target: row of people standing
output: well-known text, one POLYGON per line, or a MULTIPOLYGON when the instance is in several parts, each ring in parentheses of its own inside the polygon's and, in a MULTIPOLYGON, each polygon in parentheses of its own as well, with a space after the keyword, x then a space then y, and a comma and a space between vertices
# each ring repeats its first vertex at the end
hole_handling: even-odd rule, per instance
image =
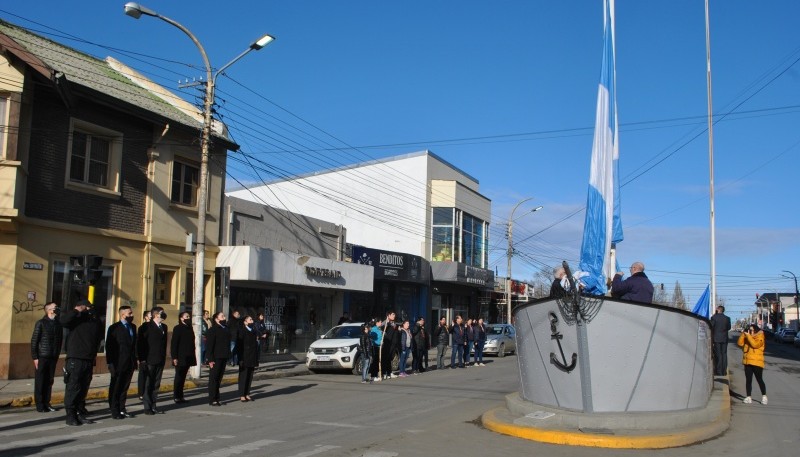
POLYGON ((404 377, 408 375, 407 358, 412 356, 412 373, 424 373, 428 367, 428 358, 427 353, 430 346, 430 335, 426 327, 424 318, 419 317, 412 328, 411 322, 407 320, 398 325, 394 320, 396 316, 395 311, 389 311, 384 321, 378 318, 361 325, 361 334, 359 351, 362 362, 362 382, 370 382, 397 377, 404 377), (392 362, 395 354, 399 355, 399 371, 397 376, 393 372, 392 362))
POLYGON ((446 351, 446 338, 442 346, 443 332, 447 331, 452 337, 452 343, 453 347, 451 354, 450 368, 464 368, 468 366, 485 366, 483 362, 483 350, 486 343, 487 335, 486 327, 483 319, 468 319, 465 323, 459 314, 454 320, 451 326, 446 327, 446 319, 441 318, 439 328, 437 328, 439 345, 437 345, 437 368, 441 369, 445 368, 444 361, 444 355, 446 351), (473 363, 470 363, 470 357, 474 351, 474 356, 473 363))

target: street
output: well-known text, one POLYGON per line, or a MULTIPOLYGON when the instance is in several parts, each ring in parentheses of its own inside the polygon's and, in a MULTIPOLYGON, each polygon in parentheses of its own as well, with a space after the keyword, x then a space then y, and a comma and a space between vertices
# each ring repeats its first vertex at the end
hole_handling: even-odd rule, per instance
MULTIPOLYGON (((739 348, 729 344, 729 362, 732 375, 732 426, 722 437, 683 448, 654 451, 599 449, 549 445, 499 435, 480 427, 480 414, 504 403, 505 394, 517 390, 517 357, 489 358, 485 367, 437 371, 377 383, 361 384, 358 376, 334 373, 255 381, 253 402, 241 403, 233 385, 223 389, 224 407, 208 407, 204 390, 190 392, 190 404, 178 406, 164 400, 160 404, 167 414, 154 416, 138 414, 141 406, 136 398, 129 402, 129 411, 138 415, 133 419, 112 421, 103 402, 88 405, 96 424, 78 427, 65 426, 63 412, 44 415, 28 409, 11 410, 0 413, 0 437, 4 442, 0 455, 17 456, 39 455, 124 456, 164 455, 177 456, 340 456, 473 456, 496 455, 611 456, 649 452, 672 456, 753 456, 796 452, 800 399, 800 348, 768 342, 765 376, 770 403, 745 405, 735 395, 745 390, 739 348)), ((756 384, 753 399, 761 398, 756 384)))

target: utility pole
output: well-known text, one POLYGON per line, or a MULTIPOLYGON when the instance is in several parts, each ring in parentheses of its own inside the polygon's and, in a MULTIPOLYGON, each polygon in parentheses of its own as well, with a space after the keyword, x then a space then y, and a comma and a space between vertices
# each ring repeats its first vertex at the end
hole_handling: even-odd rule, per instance
MULTIPOLYGON (((512 280, 511 275, 512 267, 513 245, 513 225, 514 219, 513 217, 515 212, 520 205, 532 199, 534 197, 529 197, 518 202, 512 210, 509 217, 508 226, 508 238, 507 261, 506 297, 507 319, 508 324, 512 324, 511 312, 512 308, 511 299, 512 280)), ((544 207, 539 206, 524 214, 536 212, 544 207)))
POLYGON ((794 303, 796 308, 798 328, 800 329, 800 305, 799 307, 800 292, 798 289, 798 283, 796 275, 792 272, 787 270, 782 271, 790 274, 794 280, 795 286, 795 290, 794 303))

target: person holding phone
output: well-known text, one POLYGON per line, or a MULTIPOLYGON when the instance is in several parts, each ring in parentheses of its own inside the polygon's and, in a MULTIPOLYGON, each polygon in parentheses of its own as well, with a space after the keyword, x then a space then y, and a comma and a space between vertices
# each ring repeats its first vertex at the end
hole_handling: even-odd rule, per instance
POLYGON ((763 380, 764 357, 765 337, 763 331, 755 324, 750 324, 745 331, 741 333, 736 344, 743 349, 743 357, 742 362, 744 366, 746 381, 746 396, 742 402, 748 404, 752 403, 751 393, 752 389, 752 377, 755 376, 762 394, 761 404, 766 405, 768 401, 765 384, 763 380))

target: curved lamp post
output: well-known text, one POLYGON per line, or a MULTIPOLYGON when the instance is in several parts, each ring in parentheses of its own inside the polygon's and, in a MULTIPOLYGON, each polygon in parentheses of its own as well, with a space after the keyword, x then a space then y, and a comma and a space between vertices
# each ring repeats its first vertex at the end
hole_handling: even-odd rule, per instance
MULTIPOLYGON (((508 225, 508 239, 507 262, 506 298, 507 306, 507 323, 512 324, 511 311, 512 307, 511 302, 511 287, 512 281, 511 276, 512 264, 513 246, 512 242, 513 236, 513 223, 515 220, 513 216, 518 207, 524 203, 533 199, 533 197, 529 197, 517 203, 510 213, 508 225)), ((522 215, 519 217, 542 210, 543 206, 539 206, 522 215)))
POLYGON ((201 354, 201 324, 204 305, 204 287, 205 239, 208 173, 208 165, 213 117, 212 110, 214 103, 216 78, 225 70, 251 51, 261 49, 274 40, 273 36, 265 35, 253 43, 244 51, 214 73, 207 55, 199 40, 185 27, 179 23, 139 4, 134 2, 130 2, 123 5, 125 14, 137 19, 144 15, 158 18, 178 28, 190 38, 198 49, 202 57, 206 70, 206 88, 203 115, 203 126, 201 142, 201 156, 200 179, 197 202, 198 208, 198 222, 194 268, 194 298, 192 310, 192 319, 195 336, 196 357, 199 363, 191 369, 191 375, 196 379, 200 378, 201 354))
MULTIPOLYGON (((798 322, 798 329, 800 329, 800 290, 798 290, 798 283, 796 275, 792 272, 787 270, 783 270, 784 273, 789 273, 794 280, 796 292, 794 299, 794 303, 796 307, 797 316, 798 322)), ((784 275, 784 277, 788 277, 784 275)))

